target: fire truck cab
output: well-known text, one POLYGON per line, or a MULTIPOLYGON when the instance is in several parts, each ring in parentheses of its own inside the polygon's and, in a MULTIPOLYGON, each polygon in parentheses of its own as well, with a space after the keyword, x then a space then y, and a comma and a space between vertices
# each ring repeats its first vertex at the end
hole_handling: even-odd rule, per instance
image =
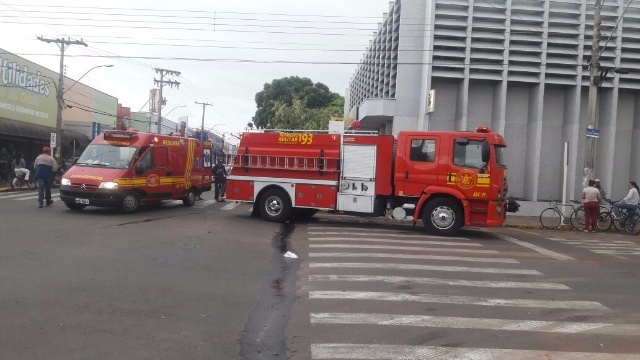
POLYGON ((179 136, 165 135, 133 131, 108 130, 103 132, 93 140, 74 165, 62 177, 60 189, 60 197, 67 207, 73 210, 83 210, 86 206, 117 207, 122 213, 134 213, 142 203, 160 202, 164 200, 182 200, 185 206, 193 206, 199 193, 211 190, 212 179, 211 160, 211 142, 179 136))
POLYGON ((503 224, 507 208, 507 185, 503 149, 507 146, 502 136, 482 126, 475 132, 441 131, 401 131, 397 137, 366 132, 354 132, 341 134, 304 132, 248 132, 242 134, 233 169, 227 181, 227 199, 255 203, 254 209, 265 219, 278 222, 313 216, 319 209, 366 216, 388 216, 398 220, 422 221, 429 232, 441 235, 453 235, 464 225, 483 226, 497 226, 503 224))

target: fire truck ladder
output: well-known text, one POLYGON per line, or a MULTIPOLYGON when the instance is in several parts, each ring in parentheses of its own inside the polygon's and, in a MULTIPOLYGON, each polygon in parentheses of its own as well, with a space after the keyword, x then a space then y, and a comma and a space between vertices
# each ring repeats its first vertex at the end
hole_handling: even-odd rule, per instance
POLYGON ((332 157, 325 157, 322 149, 319 157, 276 155, 263 155, 249 154, 247 148, 244 154, 237 156, 238 162, 235 166, 239 166, 247 171, 250 169, 280 169, 296 171, 307 171, 332 172, 338 172, 340 167, 340 159, 332 157))

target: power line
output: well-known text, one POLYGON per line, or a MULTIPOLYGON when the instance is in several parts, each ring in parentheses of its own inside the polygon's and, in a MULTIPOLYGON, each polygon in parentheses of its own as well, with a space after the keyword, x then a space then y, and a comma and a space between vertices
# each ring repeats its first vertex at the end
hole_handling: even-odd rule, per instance
MULTIPOLYGON (((303 64, 326 65, 354 65, 377 66, 388 67, 393 66, 389 63, 381 62, 378 61, 370 63, 347 61, 342 62, 334 61, 306 61, 284 60, 267 60, 245 59, 219 58, 204 58, 182 57, 158 56, 112 56, 90 55, 67 55, 68 57, 87 58, 101 58, 116 59, 120 58, 131 59, 162 60, 175 61, 217 62, 240 63, 271 64, 303 64)), ((506 63, 502 62, 473 62, 469 63, 451 62, 398 62, 392 65, 425 65, 448 66, 465 66, 496 65, 505 66, 514 63, 518 64, 523 63, 533 63, 531 62, 513 60, 506 63)), ((570 67, 570 68, 583 65, 577 64, 540 64, 541 67, 570 67)), ((15 55, 24 56, 55 56, 55 54, 37 53, 22 53, 15 55)))

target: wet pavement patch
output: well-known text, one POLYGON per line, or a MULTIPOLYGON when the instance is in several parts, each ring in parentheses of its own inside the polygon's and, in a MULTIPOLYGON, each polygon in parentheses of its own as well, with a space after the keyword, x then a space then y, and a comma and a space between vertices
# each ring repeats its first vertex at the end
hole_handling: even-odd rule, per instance
POLYGON ((295 286, 301 259, 285 258, 284 253, 290 250, 289 238, 295 229, 295 225, 288 223, 281 225, 280 229, 273 239, 272 269, 265 281, 261 291, 260 299, 250 314, 244 330, 240 338, 240 354, 242 359, 252 360, 269 359, 287 359, 286 339, 285 337, 286 331, 296 297, 296 291, 295 286))

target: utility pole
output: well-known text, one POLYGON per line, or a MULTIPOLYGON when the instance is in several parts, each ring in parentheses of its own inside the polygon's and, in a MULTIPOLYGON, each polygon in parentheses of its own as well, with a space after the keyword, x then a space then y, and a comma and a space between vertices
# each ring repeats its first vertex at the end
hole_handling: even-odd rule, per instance
POLYGON ((176 86, 174 87, 179 88, 180 83, 176 81, 168 80, 164 80, 165 74, 170 75, 177 76, 181 76, 181 72, 169 70, 166 69, 154 68, 155 72, 160 74, 160 80, 156 80, 154 77, 154 84, 159 86, 159 101, 158 110, 157 133, 161 135, 162 117, 162 107, 166 102, 163 96, 163 86, 166 84, 171 87, 176 86))
POLYGON ((72 40, 69 38, 65 39, 61 38, 57 39, 49 39, 42 36, 38 36, 37 39, 47 43, 55 43, 59 48, 61 52, 60 59, 60 64, 58 84, 56 88, 57 109, 56 130, 56 145, 58 153, 57 161, 60 167, 64 166, 62 154, 62 113, 64 106, 64 101, 63 96, 64 92, 63 88, 64 76, 64 57, 65 49, 71 45, 81 45, 88 46, 83 40, 72 40))
MULTIPOLYGON (((592 55, 589 63, 590 75, 590 82, 588 98, 588 124, 587 129, 596 129, 597 121, 597 112, 598 88, 604 79, 602 75, 599 61, 600 55, 600 36, 601 16, 602 0, 596 0, 594 10, 594 18, 592 42, 592 55)), ((587 179, 594 178, 593 170, 595 158, 596 137, 587 136, 585 145, 584 166, 583 174, 587 179)))
POLYGON ((202 102, 196 102, 198 101, 194 102, 203 106, 203 110, 202 119, 200 141, 204 140, 204 129, 205 111, 205 107, 207 106, 211 106, 214 104, 202 102))

